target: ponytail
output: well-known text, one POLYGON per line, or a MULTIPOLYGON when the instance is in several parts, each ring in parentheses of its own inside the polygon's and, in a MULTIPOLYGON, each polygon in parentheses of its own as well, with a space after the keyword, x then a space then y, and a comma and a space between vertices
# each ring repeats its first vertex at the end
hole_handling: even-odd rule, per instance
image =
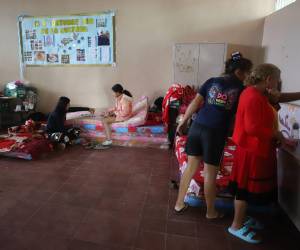
POLYGON ((130 97, 132 97, 132 94, 127 90, 125 90, 121 84, 118 83, 112 86, 112 91, 116 93, 124 94, 130 97))
POLYGON ((123 90, 123 92, 122 93, 130 97, 133 97, 131 93, 127 90, 123 90))
POLYGON ((225 70, 224 74, 229 75, 230 75, 234 74, 236 70, 246 71, 250 71, 252 68, 253 64, 251 61, 251 60, 244 58, 240 52, 235 52, 231 54, 231 58, 226 61, 225 66, 225 70))

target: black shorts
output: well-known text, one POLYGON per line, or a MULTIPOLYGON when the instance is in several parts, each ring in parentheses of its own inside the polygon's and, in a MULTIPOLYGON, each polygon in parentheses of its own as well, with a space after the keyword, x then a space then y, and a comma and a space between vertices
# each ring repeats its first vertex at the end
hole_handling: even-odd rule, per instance
POLYGON ((227 131, 220 129, 214 128, 210 128, 194 122, 189 130, 188 135, 186 146, 186 151, 187 155, 192 156, 201 156, 204 162, 212 165, 219 166, 221 162, 224 148, 227 137, 227 131))

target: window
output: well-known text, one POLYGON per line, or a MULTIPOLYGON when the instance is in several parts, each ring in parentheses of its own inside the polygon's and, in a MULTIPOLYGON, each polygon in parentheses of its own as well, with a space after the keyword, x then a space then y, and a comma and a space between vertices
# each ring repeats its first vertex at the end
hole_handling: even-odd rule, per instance
POLYGON ((297 0, 276 0, 276 5, 275 9, 276 11, 281 9, 292 3, 296 1, 297 0))

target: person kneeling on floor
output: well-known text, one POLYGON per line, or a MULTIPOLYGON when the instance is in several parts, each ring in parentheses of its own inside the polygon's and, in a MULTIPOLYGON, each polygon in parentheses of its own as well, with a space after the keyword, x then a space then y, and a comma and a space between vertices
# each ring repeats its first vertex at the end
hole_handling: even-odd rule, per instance
POLYGON ((80 130, 77 128, 69 127, 65 125, 66 118, 66 114, 69 108, 70 104, 70 99, 64 96, 59 98, 58 102, 53 112, 51 112, 48 118, 47 125, 47 132, 50 140, 55 143, 58 144, 63 150, 68 144, 72 144, 72 142, 78 138, 80 134, 80 130))

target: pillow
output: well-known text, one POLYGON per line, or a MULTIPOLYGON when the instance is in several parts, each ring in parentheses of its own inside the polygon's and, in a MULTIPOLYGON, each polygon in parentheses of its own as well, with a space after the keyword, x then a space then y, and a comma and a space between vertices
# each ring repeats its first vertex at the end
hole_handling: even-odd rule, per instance
POLYGON ((141 98, 133 103, 133 107, 132 111, 133 115, 131 116, 133 116, 137 115, 140 111, 144 110, 148 110, 148 97, 146 96, 142 96, 141 98))
POLYGON ((113 128, 124 127, 135 127, 143 125, 146 123, 148 111, 148 105, 144 105, 147 104, 147 99, 145 99, 143 101, 139 103, 139 109, 135 115, 134 115, 129 119, 123 122, 113 123, 112 126, 113 128), (144 101, 146 100, 146 102, 144 101))

